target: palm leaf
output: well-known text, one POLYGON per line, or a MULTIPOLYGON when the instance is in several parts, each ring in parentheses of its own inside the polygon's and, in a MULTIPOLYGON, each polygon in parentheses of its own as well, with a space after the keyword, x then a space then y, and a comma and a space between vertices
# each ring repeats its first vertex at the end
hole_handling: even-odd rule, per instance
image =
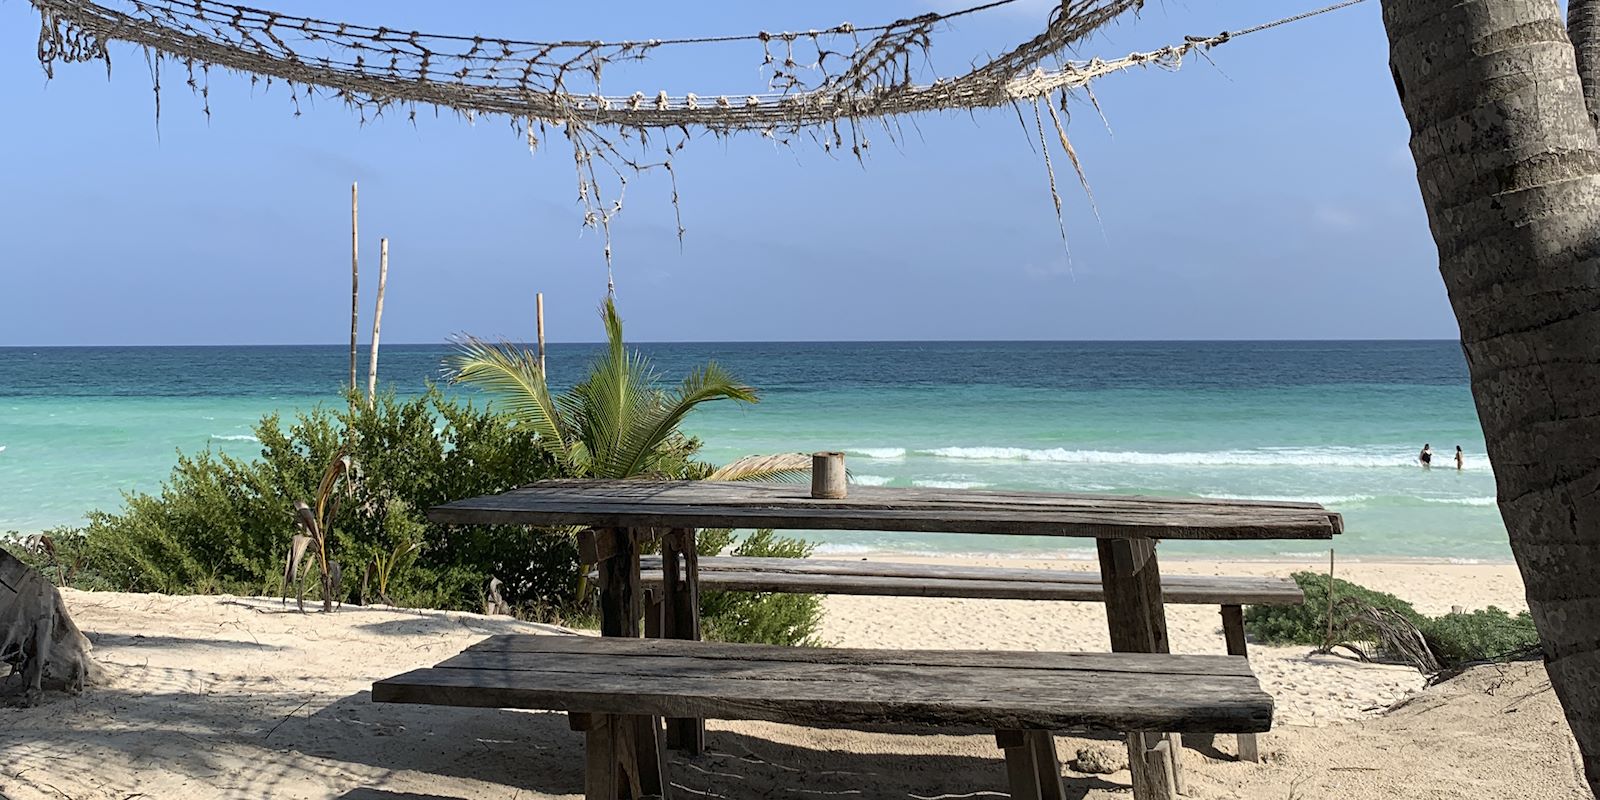
POLYGON ((715 481, 754 482, 770 481, 788 483, 802 483, 810 477, 813 457, 803 453, 783 453, 772 455, 753 455, 739 458, 715 470, 705 479, 715 481))
MULTIPOLYGON (((295 535, 292 539, 290 549, 286 557, 285 568, 281 588, 281 598, 286 601, 288 588, 295 580, 302 559, 309 546, 313 541, 312 536, 302 535, 295 535)), ((305 514, 309 515, 309 508, 302 503, 296 503, 296 510, 305 509, 305 514)), ((303 612, 303 598, 300 605, 303 612)))
POLYGON ((730 374, 713 362, 691 372, 674 395, 663 398, 661 403, 651 410, 630 429, 630 435, 624 450, 624 458, 620 463, 623 475, 635 474, 646 469, 652 455, 659 452, 662 444, 676 431, 684 418, 700 404, 721 399, 730 399, 753 403, 759 401, 755 390, 741 384, 730 374))
POLYGON ((542 447, 567 464, 575 466, 567 426, 556 403, 551 397, 544 372, 539 366, 537 356, 507 342, 494 345, 467 335, 457 340, 459 351, 449 359, 450 379, 456 383, 466 383, 496 395, 506 410, 534 430, 542 447))
POLYGON ((330 526, 337 511, 339 497, 335 490, 339 480, 352 474, 355 468, 354 459, 349 455, 341 451, 328 465, 319 485, 316 497, 316 518, 318 530, 313 533, 321 538, 323 530, 330 526))
MULTIPOLYGON (((617 339, 592 366, 587 377, 561 401, 581 422, 577 438, 588 444, 592 460, 590 472, 594 477, 613 478, 633 477, 634 472, 628 465, 628 445, 641 421, 650 419, 653 410, 661 403, 659 392, 654 388, 655 376, 647 360, 638 354, 628 353, 617 339)), ((620 329, 607 324, 611 335, 620 335, 620 329)))

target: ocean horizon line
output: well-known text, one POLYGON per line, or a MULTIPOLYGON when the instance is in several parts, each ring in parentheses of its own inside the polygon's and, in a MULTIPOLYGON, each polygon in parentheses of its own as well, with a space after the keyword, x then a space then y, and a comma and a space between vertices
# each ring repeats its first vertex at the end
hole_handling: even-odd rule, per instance
MULTIPOLYGON (((904 344, 911 345, 1034 344, 1304 344, 1459 343, 1459 338, 1407 338, 1373 337, 1369 338, 1317 338, 1295 339, 1264 338, 1126 339, 846 339, 832 340, 784 339, 762 340, 647 340, 629 341, 630 346, 661 345, 783 345, 787 344, 832 345, 904 344)), ((349 348, 348 342, 330 343, 230 343, 100 344, 0 344, 0 351, 94 349, 98 350, 248 348, 349 348)), ((436 347, 453 345, 449 340, 435 341, 384 342, 382 347, 436 347)), ((546 347, 603 344, 603 340, 581 340, 546 341, 546 347)), ((361 341, 357 347, 364 350, 370 348, 370 341, 361 341)), ((511 341, 516 345, 535 344, 535 341, 511 341)))

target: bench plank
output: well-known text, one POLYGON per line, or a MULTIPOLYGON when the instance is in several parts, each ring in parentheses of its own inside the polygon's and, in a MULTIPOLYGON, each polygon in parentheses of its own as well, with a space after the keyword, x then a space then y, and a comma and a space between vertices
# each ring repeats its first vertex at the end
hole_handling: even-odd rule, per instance
POLYGON ((623 714, 765 720, 818 725, 973 725, 1012 730, 1096 729, 1121 731, 1256 732, 1270 729, 1272 702, 1241 659, 1222 656, 1131 657, 1098 654, 883 652, 875 664, 867 651, 727 645, 678 641, 535 635, 490 637, 495 646, 467 652, 434 668, 414 671, 373 684, 374 701, 623 714), (1084 663, 1138 662, 1139 669, 1096 670, 1084 663), (1066 667, 1046 668, 1043 660, 1052 657, 1066 667), (1173 672, 1160 671, 1162 661, 1173 664, 1173 672), (806 650, 810 658, 791 657, 806 650))
MULTIPOLYGON (((708 660, 759 661, 801 664, 890 665, 908 667, 985 667, 1063 671, 1081 669, 1089 671, 1168 675, 1215 675, 1254 678, 1247 660, 1207 655, 1138 654, 969 650, 884 650, 857 648, 823 648, 657 639, 627 640, 627 655, 687 657, 708 660)), ((476 653, 592 654, 595 638, 590 636, 518 635, 495 635, 465 649, 460 656, 476 653)))
MULTIPOLYGON (((706 590, 792 593, 1074 601, 1102 601, 1104 597, 1101 574, 1091 571, 976 567, 833 560, 738 557, 706 557, 699 561, 699 583, 706 590)), ((1162 576, 1162 591, 1165 602, 1180 604, 1225 605, 1296 605, 1303 602, 1303 593, 1291 579, 1271 577, 1162 576)), ((647 556, 640 559, 644 586, 660 586, 664 577, 660 556, 647 556)))

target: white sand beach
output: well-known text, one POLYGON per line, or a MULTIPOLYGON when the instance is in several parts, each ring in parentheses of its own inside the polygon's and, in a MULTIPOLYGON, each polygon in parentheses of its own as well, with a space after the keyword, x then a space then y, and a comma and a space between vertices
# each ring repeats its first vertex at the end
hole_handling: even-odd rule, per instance
MULTIPOLYGON (((103 684, 78 697, 53 695, 38 709, 0 709, 0 795, 9 800, 171 798, 339 798, 343 800, 437 800, 441 798, 569 798, 582 793, 582 743, 561 714, 372 704, 368 694, 371 681, 442 660, 487 635, 510 632, 570 635, 559 628, 465 613, 348 607, 334 615, 302 615, 266 599, 68 592, 66 600, 108 674, 103 684)), ((1232 736, 1187 743, 1184 762, 1189 797, 1372 800, 1383 798, 1585 799, 1573 744, 1539 663, 1481 667, 1431 689, 1412 669, 1306 655, 1306 648, 1252 646, 1251 662, 1278 704, 1275 729, 1261 738, 1264 764, 1235 763, 1232 736)), ((694 760, 672 757, 676 797, 791 797, 940 798, 1004 796, 1004 768, 990 735, 919 736, 800 728, 775 724, 711 722, 708 754, 694 760)), ((828 599, 823 639, 841 646, 1101 650, 1107 647, 1102 609, 1085 603, 837 597, 828 599)), ((1342 576, 1413 600, 1424 611, 1445 612, 1452 606, 1523 608, 1521 585, 1513 565, 1355 563, 1338 565, 1342 576)), ((1223 653, 1218 616, 1213 607, 1173 607, 1168 610, 1174 651, 1223 653)), ((1316 564, 1168 560, 1166 573, 1284 575, 1316 564)), ((1071 796, 1095 800, 1128 796, 1128 772, 1085 775, 1067 766, 1071 796)), ((1064 763, 1082 747, 1117 746, 1110 738, 1062 737, 1057 740, 1064 763)), ((1030 566, 1087 570, 1089 564, 1061 561, 1030 566)))

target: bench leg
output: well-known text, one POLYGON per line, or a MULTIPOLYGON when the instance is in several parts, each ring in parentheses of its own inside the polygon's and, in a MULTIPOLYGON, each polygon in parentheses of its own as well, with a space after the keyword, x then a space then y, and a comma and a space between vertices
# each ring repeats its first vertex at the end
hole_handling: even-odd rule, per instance
POLYGON ((658 719, 650 716, 593 714, 574 714, 569 716, 572 727, 585 732, 585 800, 639 800, 643 798, 669 798, 669 785, 665 779, 664 757, 658 719))
MULTIPOLYGON (((1112 652, 1166 653, 1170 651, 1154 539, 1098 539, 1097 543, 1112 652)), ((1168 800, 1182 790, 1178 757, 1181 747, 1178 735, 1135 733, 1128 736, 1130 770, 1136 800, 1168 800), (1147 757, 1158 745, 1165 743, 1160 755, 1147 757)))
MULTIPOLYGON (((1247 646, 1241 605, 1223 605, 1220 609, 1228 655, 1248 658, 1247 646)), ((1237 739, 1239 761, 1260 762, 1258 744, 1255 734, 1238 734, 1237 739)))
POLYGON ((592 715, 586 720, 585 741, 585 800, 616 800, 621 796, 619 792, 619 754, 613 717, 606 715, 592 715))
POLYGON ((1030 731, 1012 730, 998 730, 995 735, 997 746, 1004 752, 1010 795, 1013 800, 1044 800, 1040 780, 1040 772, 1036 750, 1029 736, 1030 731))
MULTIPOLYGON (((671 529, 663 538, 661 548, 663 558, 662 637, 696 641, 701 640, 698 559, 695 530, 691 528, 671 529)), ((679 718, 667 720, 666 746, 694 757, 705 750, 704 721, 696 718, 679 718)))
POLYGON ((1045 800, 1065 800, 1066 795, 1062 781, 1062 770, 1056 752, 1053 734, 1049 731, 1029 730, 1025 735, 1033 754, 1041 797, 1045 800))
POLYGON ((631 721, 634 726, 636 759, 641 793, 638 797, 657 797, 666 800, 669 795, 669 785, 666 779, 665 754, 665 741, 661 727, 661 719, 653 716, 632 716, 624 719, 631 721))
POLYGON ((1130 761, 1130 771, 1134 776, 1133 793, 1135 800, 1177 800, 1180 791, 1177 782, 1176 744, 1179 740, 1177 734, 1143 733, 1130 734, 1130 755, 1138 755, 1138 762, 1130 761), (1131 767, 1135 763, 1140 763, 1144 769, 1136 770, 1131 767))

